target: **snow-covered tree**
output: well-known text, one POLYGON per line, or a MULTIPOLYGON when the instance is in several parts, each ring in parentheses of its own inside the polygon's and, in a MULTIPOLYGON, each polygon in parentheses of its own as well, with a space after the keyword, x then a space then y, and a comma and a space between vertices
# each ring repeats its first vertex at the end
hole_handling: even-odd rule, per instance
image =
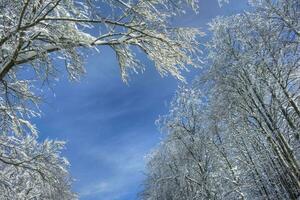
POLYGON ((186 9, 197 11, 197 0, 125 0, 0 0, 0 141, 0 166, 1 170, 0 199, 72 199, 76 198, 70 190, 71 179, 68 174, 68 163, 59 155, 63 144, 57 141, 37 142, 38 131, 29 119, 40 115, 38 106, 42 100, 38 83, 48 81, 59 76, 58 69, 64 66, 71 80, 78 80, 85 71, 84 66, 84 55, 85 49, 101 53, 101 46, 109 46, 114 52, 119 64, 122 80, 127 81, 130 73, 144 70, 144 66, 137 58, 139 53, 144 53, 153 61, 158 72, 163 76, 169 74, 183 81, 181 73, 188 65, 196 66, 199 56, 197 37, 202 34, 198 29, 172 26, 170 20, 173 16, 184 14, 186 9))
POLYGON ((196 38, 201 32, 197 29, 189 28, 173 27, 168 23, 171 17, 184 12, 183 7, 188 3, 193 9, 197 8, 196 1, 157 1, 153 0, 127 1, 118 0, 106 1, 42 0, 7 1, 1 0, 0 5, 0 16, 1 20, 0 29, 0 65, 1 97, 0 102, 3 126, 4 132, 9 127, 19 130, 20 125, 24 125, 32 131, 32 127, 27 121, 19 120, 15 117, 25 113, 31 116, 37 114, 28 110, 29 104, 36 104, 40 99, 33 92, 31 80, 24 79, 24 71, 34 74, 35 79, 45 80, 57 75, 57 60, 63 60, 70 79, 78 79, 84 71, 82 49, 86 48, 99 50, 102 45, 110 46, 114 51, 118 60, 122 78, 126 81, 130 71, 138 72, 144 68, 135 55, 140 50, 153 60, 158 71, 163 75, 169 73, 182 80, 180 71, 188 65, 195 65, 198 58, 198 44, 196 38))
POLYGON ((0 153, 1 151, 0 160, 0 179, 1 177, 0 187, 1 193, 0 198, 4 200, 9 200, 14 199, 18 200, 29 199, 61 199, 65 200, 76 199, 76 195, 71 192, 71 179, 68 173, 68 161, 64 158, 60 156, 60 152, 64 146, 64 142, 47 140, 41 143, 38 142, 34 136, 12 136, 0 135, 0 153))
POLYGON ((208 129, 205 118, 205 98, 199 91, 183 87, 178 92, 171 106, 170 113, 160 118, 158 122, 163 132, 167 134, 166 139, 160 144, 159 148, 153 151, 148 157, 149 161, 147 166, 148 170, 147 179, 145 185, 145 190, 143 194, 143 198, 148 200, 161 199, 186 200, 195 199, 215 199, 219 189, 212 178, 215 175, 214 166, 216 162, 212 149, 212 139, 206 131, 208 129))
POLYGON ((175 191, 183 191, 178 195, 187 196, 192 199, 299 199, 300 195, 300 160, 299 141, 300 119, 299 113, 300 103, 299 93, 300 87, 299 71, 300 67, 300 2, 296 0, 250 0, 251 11, 228 17, 218 17, 210 24, 213 35, 207 46, 209 51, 209 66, 204 74, 195 80, 195 83, 175 98, 171 105, 170 113, 165 120, 161 122, 163 132, 167 133, 165 140, 150 157, 148 168, 148 176, 145 184, 144 199, 169 199, 165 197, 170 191, 162 188, 175 188, 175 191), (210 162, 210 167, 205 180, 194 171, 192 166, 197 166, 198 162, 192 157, 203 158, 203 153, 210 162), (213 196, 199 196, 206 191, 194 184, 189 190, 184 178, 187 173, 194 183, 207 184, 213 196), (168 158, 168 164, 177 166, 178 171, 169 179, 164 175, 170 173, 161 158, 168 158), (174 144, 171 151, 167 149, 169 140, 173 140, 174 135, 184 141, 184 145, 174 144), (185 184, 175 185, 174 177, 178 177, 181 182, 185 184), (194 151, 194 156, 182 153, 190 150, 194 151), (186 139, 187 133, 192 133, 192 140, 186 139), (164 193, 158 194, 154 193, 153 188, 157 188, 155 191, 164 193), (190 124, 198 128, 190 130, 190 124), (155 184, 157 180, 165 180, 159 184, 155 184), (194 141, 202 141, 201 145, 194 141), (206 148, 203 151, 203 142, 206 148), (191 93, 195 94, 192 98, 191 93))
POLYGON ((213 62, 212 73, 220 94, 224 94, 222 101, 228 102, 227 108, 236 110, 238 116, 247 121, 249 130, 258 129, 260 134, 264 137, 267 143, 277 157, 278 162, 282 165, 282 171, 285 175, 283 184, 290 194, 290 198, 296 198, 300 191, 299 144, 299 124, 300 120, 299 105, 299 75, 300 59, 299 43, 300 1, 266 1, 253 1, 252 4, 257 11, 221 19, 216 19, 211 26, 214 33, 214 36, 210 45, 210 57, 213 62))

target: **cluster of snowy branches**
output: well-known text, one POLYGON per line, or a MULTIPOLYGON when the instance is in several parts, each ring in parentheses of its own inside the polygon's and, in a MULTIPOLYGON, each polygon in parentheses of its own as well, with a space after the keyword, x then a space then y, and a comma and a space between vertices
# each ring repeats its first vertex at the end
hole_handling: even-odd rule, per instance
POLYGON ((194 81, 192 86, 179 88, 168 115, 161 117, 158 121, 162 131, 166 133, 166 137, 159 146, 149 156, 147 177, 141 199, 150 200, 157 200, 228 199, 299 199, 300 195, 300 143, 299 139, 300 127, 300 25, 300 0, 251 0, 251 11, 228 17, 217 18, 210 24, 213 36, 208 45, 211 66, 207 68, 206 72, 194 81))
POLYGON ((39 84, 54 80, 61 75, 60 69, 64 66, 71 80, 77 80, 85 72, 83 49, 91 49, 99 52, 102 45, 110 46, 115 53, 119 64, 122 78, 126 82, 129 72, 137 72, 144 69, 142 63, 138 61, 136 54, 145 53, 154 63, 158 71, 162 75, 170 74, 183 81, 181 73, 189 65, 195 66, 198 60, 198 46, 197 37, 202 34, 198 29, 189 28, 173 27, 169 22, 173 16, 183 14, 184 9, 197 10, 197 0, 70 0, 0 0, 0 171, 0 199, 74 199, 78 198, 71 191, 71 181, 68 171, 69 164, 60 154, 64 144, 63 142, 49 140, 42 142, 38 140, 38 132, 31 119, 40 115, 39 105, 42 101, 41 95, 42 91, 39 84))

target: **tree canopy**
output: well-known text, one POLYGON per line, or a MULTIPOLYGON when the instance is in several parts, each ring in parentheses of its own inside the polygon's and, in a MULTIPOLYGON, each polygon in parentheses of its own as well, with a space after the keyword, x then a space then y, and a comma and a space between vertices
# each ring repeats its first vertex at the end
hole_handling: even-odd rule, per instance
POLYGON ((101 46, 109 46, 114 52, 119 64, 122 80, 127 81, 129 73, 139 71, 144 69, 143 63, 138 60, 138 54, 145 53, 149 59, 153 61, 158 72, 162 75, 170 74, 178 79, 183 80, 181 73, 188 65, 196 66, 199 59, 199 54, 197 37, 202 34, 200 30, 193 28, 173 26, 169 21, 174 16, 184 14, 185 9, 197 11, 197 1, 191 0, 165 0, 161 1, 153 0, 64 0, 0 0, 0 145, 0 199, 77 199, 76 195, 71 192, 71 179, 68 172, 68 161, 59 155, 65 143, 49 140, 38 142, 38 131, 31 119, 40 115, 39 105, 43 100, 40 95, 43 91, 37 86, 39 82, 46 82, 60 76, 58 69, 64 66, 71 80, 78 80, 85 71, 84 65, 85 59, 84 49, 89 49, 101 52, 101 46))
POLYGON ((185 86, 179 89, 171 105, 169 113, 158 121, 163 133, 167 134, 160 146, 149 155, 148 168, 148 173, 142 198, 146 200, 167 199, 223 199, 299 199, 300 193, 299 152, 299 141, 300 119, 299 110, 300 100, 299 96, 300 42, 300 2, 296 0, 262 0, 258 1, 249 1, 252 7, 247 12, 227 17, 217 17, 210 25, 213 36, 207 45, 209 52, 209 65, 204 73, 197 78, 191 86, 185 86))

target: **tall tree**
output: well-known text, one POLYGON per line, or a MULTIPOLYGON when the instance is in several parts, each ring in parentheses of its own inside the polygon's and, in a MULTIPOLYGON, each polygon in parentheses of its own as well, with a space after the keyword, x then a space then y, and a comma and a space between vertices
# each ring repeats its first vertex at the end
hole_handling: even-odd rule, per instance
MULTIPOLYGON (((186 172, 195 183, 205 184, 208 179, 210 184, 209 190, 215 195, 209 196, 196 196, 204 191, 195 185, 196 190, 185 190, 181 196, 187 195, 200 199, 298 199, 300 195, 300 187, 299 164, 300 160, 299 141, 300 119, 298 114, 300 102, 299 94, 300 86, 299 76, 300 62, 299 36, 300 12, 300 2, 296 0, 260 0, 258 1, 248 1, 252 6, 249 12, 227 17, 218 17, 210 24, 213 35, 208 45, 210 65, 205 73, 195 80, 194 84, 182 95, 178 95, 171 105, 170 114, 167 121, 162 121, 161 126, 166 128, 162 131, 167 133, 166 141, 170 140, 175 133, 178 138, 185 138, 189 129, 185 129, 186 124, 196 124, 192 127, 200 127, 193 136, 193 140, 185 140, 184 146, 186 150, 192 149, 193 155, 186 154, 182 156, 175 154, 168 163, 176 164, 178 169, 192 162, 183 170, 177 170, 173 177, 183 177, 186 172), (206 181, 191 169, 199 163, 193 157, 199 158, 206 152, 206 157, 211 163, 206 181), (204 141, 206 147, 204 151, 201 145, 193 146, 196 140, 204 141), (195 109, 189 111, 182 109, 192 107, 195 109), (192 99, 188 93, 196 94, 192 99), (192 112, 197 110, 202 112, 192 112)), ((167 178, 162 184, 156 186, 154 181, 164 177, 165 167, 161 167, 158 175, 157 168, 164 165, 157 163, 157 157, 168 157, 171 152, 163 150, 168 145, 165 141, 156 151, 156 156, 151 157, 148 168, 150 177, 146 181, 145 194, 151 194, 142 196, 145 200, 156 199, 149 190, 156 187, 158 192, 169 192, 160 189, 167 186, 174 188, 178 191, 187 186, 177 185, 167 178)), ((174 145, 172 152, 183 152, 181 145, 174 145)), ((161 199, 167 199, 160 193, 161 199)))

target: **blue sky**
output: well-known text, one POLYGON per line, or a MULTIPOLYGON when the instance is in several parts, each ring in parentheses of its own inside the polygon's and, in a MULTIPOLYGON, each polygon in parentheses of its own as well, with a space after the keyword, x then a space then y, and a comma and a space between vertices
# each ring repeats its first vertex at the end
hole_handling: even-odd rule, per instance
MULTIPOLYGON (((71 164, 70 171, 75 180, 74 189, 80 196, 81 200, 132 200, 137 199, 137 193, 142 190, 145 168, 145 155, 157 145, 162 136, 158 131, 154 123, 158 116, 164 114, 168 111, 168 104, 180 83, 171 77, 161 78, 153 67, 153 63, 142 58, 146 66, 146 71, 142 74, 132 76, 128 86, 121 81, 118 66, 114 55, 110 49, 103 47, 99 54, 89 55, 86 61, 87 73, 80 82, 68 82, 64 74, 60 81, 50 90, 46 94, 46 102, 42 107, 43 114, 41 118, 34 120, 40 131, 41 138, 48 138, 68 141, 63 153, 69 160, 71 164)), ((189 14, 173 21, 174 23, 194 27, 198 27, 207 32, 207 24, 210 20, 218 15, 229 15, 240 11, 245 6, 245 0, 232 0, 230 4, 219 8, 216 0, 199 0, 199 15, 189 14)), ((185 75, 190 79, 201 72, 196 69, 185 75)), ((209 34, 202 41, 206 40, 209 35, 209 34)))

